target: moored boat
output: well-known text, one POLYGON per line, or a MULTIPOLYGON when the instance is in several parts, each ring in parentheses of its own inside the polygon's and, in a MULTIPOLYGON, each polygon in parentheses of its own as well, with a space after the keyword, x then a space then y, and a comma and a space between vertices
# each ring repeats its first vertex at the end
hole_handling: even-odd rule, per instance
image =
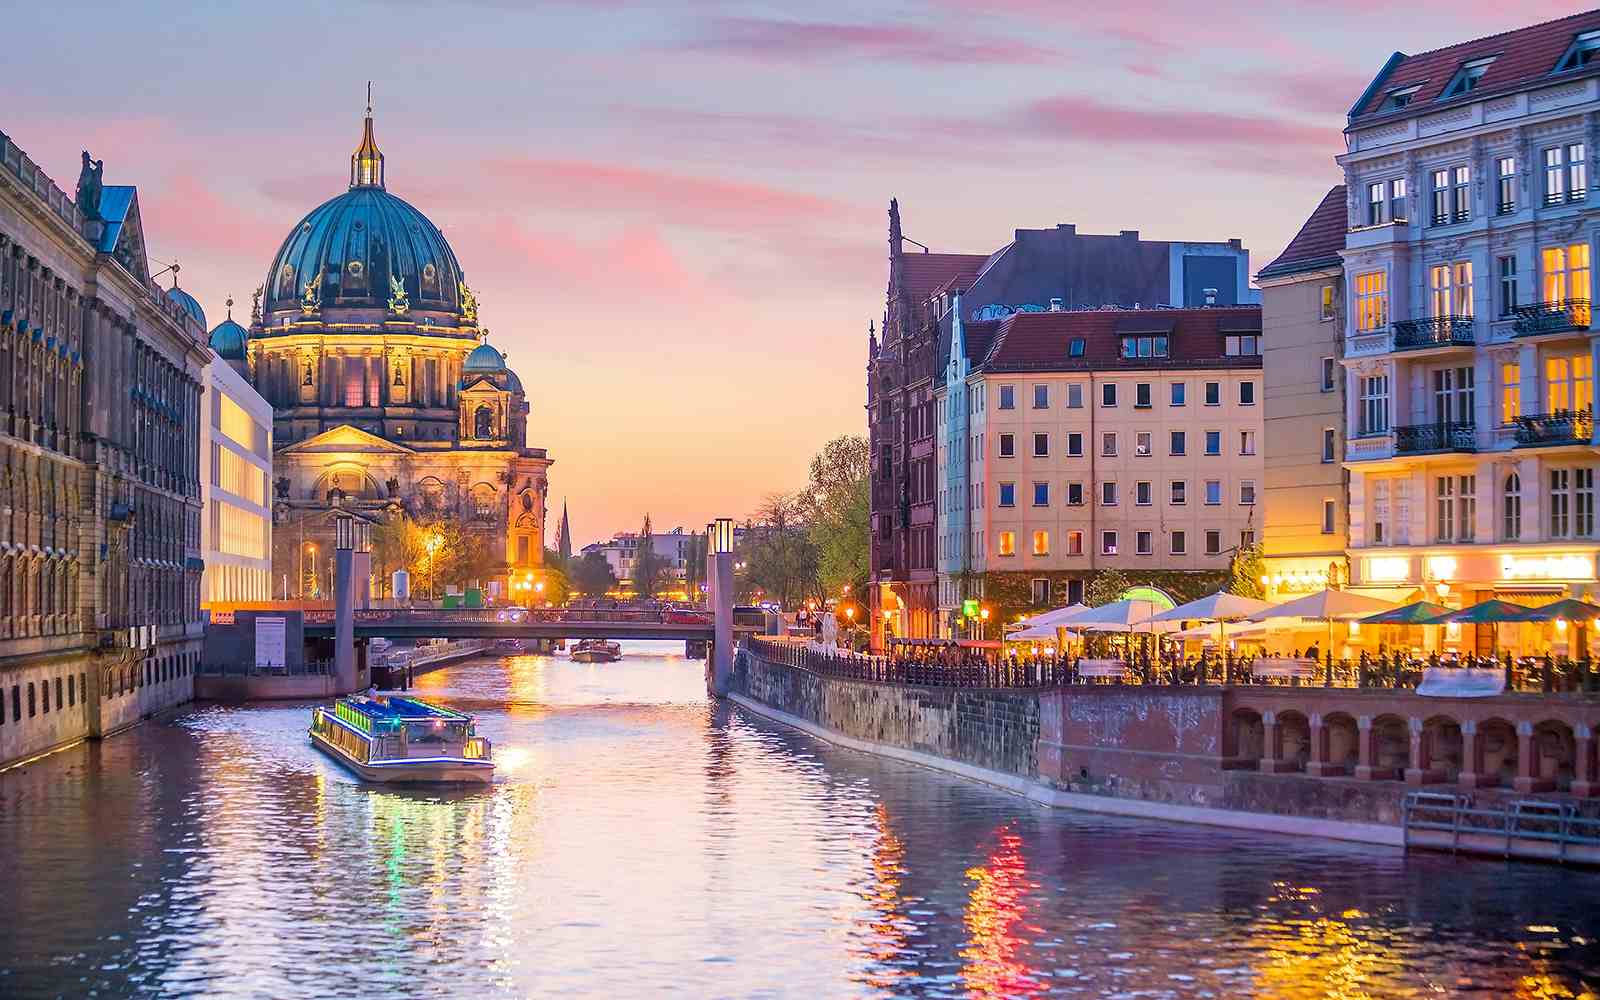
POLYGON ((611 640, 593 639, 585 639, 575 645, 569 655, 572 660, 579 662, 612 662, 620 659, 622 655, 620 643, 611 640))
POLYGON ((489 782, 494 769, 489 738, 476 735, 474 717, 414 698, 393 695, 376 697, 358 696, 338 699, 331 711, 320 706, 314 709, 309 735, 314 745, 366 781, 390 783, 442 783, 489 782))

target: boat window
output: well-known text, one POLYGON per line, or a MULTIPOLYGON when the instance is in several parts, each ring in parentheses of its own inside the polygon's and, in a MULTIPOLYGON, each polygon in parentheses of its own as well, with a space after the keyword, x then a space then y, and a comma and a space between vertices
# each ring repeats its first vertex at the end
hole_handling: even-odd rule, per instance
POLYGON ((460 741, 463 737, 460 723, 426 722, 410 723, 407 728, 407 741, 411 744, 439 743, 460 741))

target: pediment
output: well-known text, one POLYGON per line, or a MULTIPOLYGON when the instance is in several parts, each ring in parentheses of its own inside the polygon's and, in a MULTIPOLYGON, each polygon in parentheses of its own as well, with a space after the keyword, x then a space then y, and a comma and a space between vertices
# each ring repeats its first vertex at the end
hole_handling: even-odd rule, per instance
POLYGON ((459 394, 483 394, 487 393, 500 394, 503 390, 487 377, 480 376, 470 384, 463 387, 459 390, 459 394))
POLYGON ((367 454, 414 455, 414 450, 350 425, 341 425, 304 440, 278 450, 278 454, 287 455, 316 454, 367 454))

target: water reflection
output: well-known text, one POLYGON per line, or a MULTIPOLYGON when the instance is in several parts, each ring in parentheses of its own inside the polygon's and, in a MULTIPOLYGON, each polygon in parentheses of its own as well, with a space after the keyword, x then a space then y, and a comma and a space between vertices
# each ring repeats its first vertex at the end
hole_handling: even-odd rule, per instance
POLYGON ((306 705, 206 708, 0 776, 0 899, 15 910, 0 922, 0 996, 414 997, 586 996, 1017 997, 1048 995, 1179 997, 1593 996, 1600 959, 1596 874, 1377 850, 1055 812, 929 771, 832 748, 705 699, 700 664, 631 644, 620 664, 582 665, 535 655, 458 666, 423 677, 423 691, 478 712, 502 764, 492 787, 443 793, 364 787, 305 742, 306 705))

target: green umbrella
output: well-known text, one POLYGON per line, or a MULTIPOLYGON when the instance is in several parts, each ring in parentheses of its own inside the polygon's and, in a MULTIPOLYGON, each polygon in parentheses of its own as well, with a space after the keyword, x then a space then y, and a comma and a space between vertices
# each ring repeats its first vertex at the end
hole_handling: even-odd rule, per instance
MULTIPOLYGON (((1359 620, 1358 625, 1410 625, 1433 624, 1441 617, 1452 613, 1453 609, 1426 601, 1418 601, 1411 604, 1373 615, 1359 620)), ((1600 614, 1600 609, 1595 610, 1600 614)))
POLYGON ((1527 616, 1535 610, 1499 599, 1491 599, 1458 611, 1449 612, 1424 623, 1429 624, 1462 623, 1467 624, 1515 622, 1528 621, 1527 616))
POLYGON ((1559 619, 1581 624, 1587 623, 1600 617, 1600 607, 1574 598, 1567 598, 1548 605, 1529 610, 1518 620, 1530 622, 1552 622, 1559 619))

